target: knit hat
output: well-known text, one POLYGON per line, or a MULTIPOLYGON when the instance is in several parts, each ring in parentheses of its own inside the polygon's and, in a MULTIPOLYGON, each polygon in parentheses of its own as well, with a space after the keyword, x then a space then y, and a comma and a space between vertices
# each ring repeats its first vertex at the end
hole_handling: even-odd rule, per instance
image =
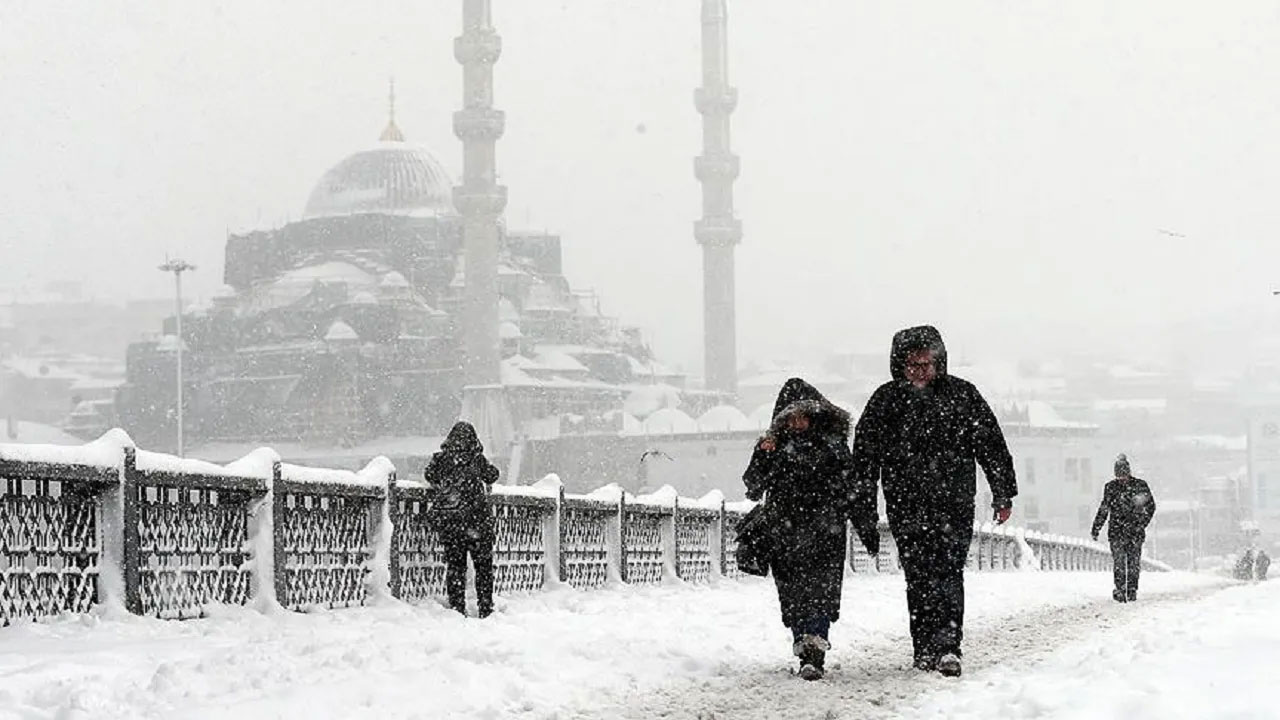
POLYGON ((1114 465, 1114 473, 1117 478, 1125 478, 1129 477, 1131 471, 1129 462, 1126 455, 1122 453, 1118 455, 1114 465))

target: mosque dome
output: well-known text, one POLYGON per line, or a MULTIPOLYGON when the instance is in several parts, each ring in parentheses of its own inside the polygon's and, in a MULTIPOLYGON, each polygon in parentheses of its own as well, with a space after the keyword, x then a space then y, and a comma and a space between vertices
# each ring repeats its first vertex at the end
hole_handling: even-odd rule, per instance
POLYGON ((372 148, 351 154, 328 170, 313 188, 304 211, 306 219, 363 213, 429 215, 452 214, 452 181, 441 163, 427 149, 406 142, 403 134, 394 122, 394 96, 391 117, 377 144, 372 148))

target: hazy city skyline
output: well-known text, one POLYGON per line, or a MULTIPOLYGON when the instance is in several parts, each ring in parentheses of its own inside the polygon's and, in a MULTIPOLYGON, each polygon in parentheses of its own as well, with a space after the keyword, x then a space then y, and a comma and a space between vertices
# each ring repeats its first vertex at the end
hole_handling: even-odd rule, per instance
MULTIPOLYGON (((935 321, 964 352, 1121 342, 1191 317, 1234 308, 1266 309, 1276 264, 1280 152, 1268 132, 1280 124, 1280 16, 1272 4, 1084 3, 867 5, 825 1, 805 4, 733 2, 730 6, 731 79, 742 95, 734 120, 734 147, 743 164, 735 199, 746 233, 738 252, 739 356, 744 361, 834 348, 887 349, 889 331, 912 322, 935 321)), ((166 296, 169 279, 155 269, 168 252, 200 265, 189 283, 206 296, 220 285, 225 231, 297 220, 313 183, 348 152, 373 144, 386 119, 387 78, 396 77, 399 123, 409 140, 428 147, 457 177, 462 163, 450 121, 462 94, 451 42, 459 27, 457 2, 157 6, 6 4, 0 11, 0 179, 0 224, 7 261, 0 282, 33 286, 58 277, 81 279, 98 296, 166 296)), ((497 146, 500 180, 512 190, 507 224, 562 234, 567 274, 574 285, 598 290, 605 311, 644 329, 663 359, 701 373, 701 261, 691 230, 700 199, 691 161, 700 149, 700 121, 691 99, 698 81, 698 8, 694 2, 498 2, 494 16, 506 49, 496 72, 496 106, 508 113, 507 133, 497 146)))

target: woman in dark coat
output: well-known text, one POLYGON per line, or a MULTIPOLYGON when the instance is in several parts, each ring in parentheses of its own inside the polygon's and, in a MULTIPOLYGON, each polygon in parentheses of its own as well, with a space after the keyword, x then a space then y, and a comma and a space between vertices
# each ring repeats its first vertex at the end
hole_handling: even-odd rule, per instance
MULTIPOLYGON (((846 545, 846 524, 855 492, 851 485, 850 414, 828 401, 818 390, 799 378, 788 379, 777 397, 770 429, 758 442, 743 478, 749 500, 764 500, 768 527, 776 549, 770 563, 778 593, 783 623, 793 632, 793 651, 801 660, 801 676, 812 681, 822 677, 830 625, 839 618, 846 545)), ((871 554, 879 553, 875 517, 854 518, 855 529, 871 554)))
POLYGON ((489 496, 490 488, 499 476, 499 470, 484 457, 482 445, 473 426, 466 422, 458 422, 453 427, 438 452, 433 455, 424 471, 424 478, 434 491, 428 515, 445 549, 447 597, 451 608, 465 615, 465 583, 467 558, 469 554, 475 569, 479 617, 486 617, 492 613, 494 576, 492 550, 495 539, 495 523, 489 496))

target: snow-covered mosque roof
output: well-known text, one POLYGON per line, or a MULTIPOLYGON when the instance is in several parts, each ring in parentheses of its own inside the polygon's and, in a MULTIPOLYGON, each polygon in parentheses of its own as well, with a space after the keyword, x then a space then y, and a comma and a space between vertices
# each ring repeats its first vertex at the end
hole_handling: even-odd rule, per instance
POLYGON ((1027 403, 1028 422, 1031 427, 1073 429, 1097 429, 1097 425, 1090 423, 1071 421, 1062 418, 1055 408, 1048 402, 1032 400, 1027 403))
POLYGON ((517 324, 509 321, 499 323, 499 336, 501 340, 519 339, 524 336, 517 324))
POLYGON ((684 412, 674 408, 663 408, 653 413, 644 420, 643 426, 646 433, 652 435, 666 435, 698 432, 699 428, 697 422, 684 412))
POLYGON ((756 426, 742 411, 735 407, 727 405, 721 405, 709 409, 697 419, 697 427, 704 432, 725 432, 755 430, 756 426))
POLYGON ((680 389, 671 385, 662 383, 633 386, 624 402, 624 410, 629 413, 638 417, 645 417, 663 408, 675 408, 681 403, 681 393, 680 389))
POLYGON ((383 141, 373 148, 352 154, 327 171, 314 187, 309 197, 304 214, 307 219, 365 213, 408 214, 452 214, 452 182, 442 164, 425 148, 399 141, 383 141))
POLYGON ((382 279, 380 283, 380 287, 389 289, 410 288, 410 285, 404 275, 397 271, 390 271, 382 279))
POLYGON ((357 333, 346 323, 340 320, 334 322, 330 327, 324 338, 326 342, 334 342, 355 341, 359 339, 357 333))

